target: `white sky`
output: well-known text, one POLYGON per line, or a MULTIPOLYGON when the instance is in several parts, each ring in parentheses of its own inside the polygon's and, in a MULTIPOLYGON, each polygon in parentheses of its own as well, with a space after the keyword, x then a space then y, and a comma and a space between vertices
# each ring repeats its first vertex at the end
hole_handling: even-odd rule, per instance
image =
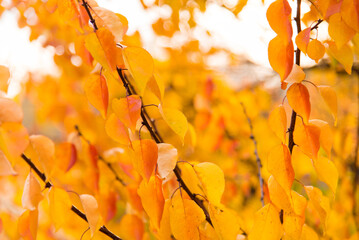
MULTIPOLYGON (((213 38, 212 44, 216 46, 225 46, 233 52, 239 54, 246 56, 249 60, 262 66, 270 68, 268 60, 267 51, 268 42, 276 35, 270 28, 266 18, 266 10, 271 2, 267 0, 264 6, 260 0, 248 0, 247 4, 237 18, 227 10, 214 4, 209 4, 205 13, 200 13, 196 14, 196 18, 198 26, 192 35, 200 40, 203 49, 208 48, 208 42, 203 33, 206 29, 212 34, 213 38)), ((29 42, 29 38, 30 32, 29 28, 18 29, 16 21, 17 15, 16 10, 4 13, 0 20, 0 32, 4 33, 0 39, 0 64, 9 66, 12 74, 13 83, 23 78, 27 71, 34 72, 39 72, 46 74, 56 71, 53 59, 54 49, 50 47, 45 50, 42 46, 41 39, 29 42)), ((129 23, 129 29, 128 34, 133 34, 136 30, 140 31, 144 43, 144 47, 148 50, 156 57, 161 57, 161 52, 159 46, 163 46, 169 43, 160 38, 156 38, 151 26, 152 23, 156 21, 159 16, 164 16, 169 13, 167 7, 157 8, 151 12, 145 11, 139 1, 117 0, 98 0, 99 5, 121 14, 127 18, 129 23)), ((185 35, 178 34, 172 42, 180 44, 188 39, 185 35)), ((305 67, 315 63, 307 57, 303 57, 302 62, 305 67)), ((324 24, 322 24, 320 30, 321 35, 326 35, 324 24)), ((10 88, 18 88, 15 83, 11 85, 10 88)), ((292 6, 294 12, 296 6, 292 6)), ((303 9, 303 13, 308 9, 303 9)))

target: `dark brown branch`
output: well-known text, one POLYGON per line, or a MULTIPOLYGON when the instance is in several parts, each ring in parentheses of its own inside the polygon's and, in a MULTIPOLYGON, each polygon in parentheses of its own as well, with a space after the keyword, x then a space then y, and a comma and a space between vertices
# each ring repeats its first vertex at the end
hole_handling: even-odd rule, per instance
POLYGON ((263 184, 263 180, 261 172, 262 165, 261 160, 258 154, 257 146, 257 142, 254 136, 253 130, 253 126, 251 120, 248 115, 245 107, 243 103, 241 101, 241 105, 243 109, 243 111, 247 119, 250 129, 250 134, 251 132, 250 139, 253 141, 254 145, 254 153, 256 158, 256 162, 258 167, 258 176, 260 184, 261 196, 261 201, 263 207, 264 205, 264 195, 263 184))
POLYGON ((311 30, 317 29, 320 23, 321 23, 325 20, 321 19, 319 19, 316 24, 312 27, 311 26, 311 30))
MULTIPOLYGON (((45 173, 42 173, 31 160, 24 154, 21 155, 21 156, 25 161, 35 172, 45 184, 45 187, 50 188, 53 186, 47 179, 45 173)), ((121 239, 109 230, 104 225, 98 230, 103 233, 109 237, 114 240, 121 240, 121 239)), ((71 211, 72 211, 81 218, 85 221, 88 222, 86 215, 81 211, 73 205, 71 207, 71 211)))
POLYGON ((88 1, 82 0, 82 7, 83 5, 90 19, 91 24, 92 24, 95 32, 96 30, 97 32, 98 28, 94 19, 92 16, 92 15, 89 8, 89 4, 86 2, 88 1))

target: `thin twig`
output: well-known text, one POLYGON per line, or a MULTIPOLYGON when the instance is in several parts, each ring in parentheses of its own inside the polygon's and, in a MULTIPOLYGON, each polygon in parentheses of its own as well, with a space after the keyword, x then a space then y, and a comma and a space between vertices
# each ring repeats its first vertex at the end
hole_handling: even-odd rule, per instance
POLYGON ((88 1, 82 0, 82 4, 84 7, 90 19, 91 24, 92 24, 95 32, 96 30, 97 32, 98 28, 94 19, 92 16, 92 15, 89 9, 89 4, 86 2, 88 1))
MULTIPOLYGON (((25 161, 35 172, 45 184, 48 188, 51 188, 53 186, 49 180, 48 182, 45 173, 41 172, 31 160, 24 154, 21 155, 21 156, 25 161)), ((109 230, 104 225, 98 230, 114 240, 121 240, 121 238, 120 238, 109 230)), ((85 221, 88 222, 88 220, 85 214, 76 207, 73 204, 71 207, 71 211, 72 211, 81 218, 85 221)))
POLYGON ((321 19, 318 19, 317 23, 312 27, 311 26, 311 30, 317 29, 320 23, 321 23, 325 20, 321 19))
POLYGON ((251 132, 250 139, 253 141, 254 145, 254 153, 256 157, 256 161, 258 168, 258 176, 260 184, 261 196, 261 201, 263 207, 264 205, 264 196, 263 183, 263 179, 261 173, 262 164, 260 158, 258 154, 257 146, 257 142, 254 136, 253 130, 253 126, 251 120, 248 115, 245 107, 243 103, 241 101, 241 105, 243 109, 243 111, 247 119, 250 129, 250 134, 251 132))

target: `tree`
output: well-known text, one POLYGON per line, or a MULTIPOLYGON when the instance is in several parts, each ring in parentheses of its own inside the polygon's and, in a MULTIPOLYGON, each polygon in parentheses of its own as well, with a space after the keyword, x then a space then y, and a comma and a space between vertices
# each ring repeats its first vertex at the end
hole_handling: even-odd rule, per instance
MULTIPOLYGON (((279 75, 284 96, 279 95, 279 89, 267 89, 262 82, 248 86, 237 91, 227 86, 219 73, 207 69, 203 58, 224 49, 213 49, 201 58, 198 41, 191 40, 179 50, 167 48, 170 58, 166 61, 155 60, 141 45, 138 34, 126 36, 128 23, 125 17, 98 6, 94 0, 66 1, 49 0, 45 1, 13 1, 7 8, 15 8, 20 12, 19 26, 27 25, 27 9, 35 10, 38 21, 31 25, 31 40, 46 34, 45 45, 64 48, 63 54, 55 55, 55 62, 62 72, 58 78, 46 76, 40 81, 30 79, 15 99, 0 97, 0 173, 2 209, 0 213, 0 233, 4 239, 69 239, 74 238, 121 239, 354 239, 358 237, 358 181, 359 176, 358 141, 358 98, 358 79, 356 66, 353 67, 354 55, 358 53, 359 4, 356 0, 303 2, 296 0, 297 10, 292 10, 287 0, 275 0, 267 10, 267 21, 277 36, 268 43, 269 61, 273 69, 279 75), (323 58, 327 50, 332 68, 324 64, 305 70, 300 67, 301 52, 317 62, 323 58), (330 40, 319 41, 314 33, 321 30, 322 22, 327 22, 330 40), (308 4, 311 10, 302 16, 301 4, 308 4), (296 33, 293 37, 292 16, 295 16, 296 33), (331 85, 337 84, 338 96, 331 85), (302 30, 302 22, 308 27, 302 30)), ((160 19, 152 26, 157 34, 171 37, 179 29, 180 11, 187 10, 190 16, 187 23, 190 28, 195 26, 194 14, 196 10, 205 11, 207 1, 156 1, 151 4, 142 3, 145 8, 166 4, 172 8, 170 19, 160 19)), ((2 66, 0 70, 1 90, 7 92, 8 69, 2 66)), ((238 15, 247 1, 239 1, 235 6, 222 5, 238 15)))

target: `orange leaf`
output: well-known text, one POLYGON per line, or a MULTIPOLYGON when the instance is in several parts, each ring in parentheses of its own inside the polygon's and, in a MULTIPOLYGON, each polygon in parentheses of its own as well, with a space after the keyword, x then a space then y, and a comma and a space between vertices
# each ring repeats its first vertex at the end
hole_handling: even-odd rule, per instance
POLYGON ((140 185, 139 190, 138 188, 138 193, 141 198, 141 201, 144 209, 148 215, 155 228, 158 229, 160 228, 160 224, 162 216, 164 205, 164 199, 162 191, 162 181, 159 177, 155 176, 151 176, 147 184, 147 182, 143 180, 140 185))
POLYGON ((323 44, 319 41, 317 39, 313 39, 315 40, 310 41, 307 48, 307 53, 310 58, 316 61, 316 63, 324 56, 325 52, 325 48, 323 44))
POLYGON ((290 105, 293 109, 298 114, 302 117, 305 123, 309 123, 308 122, 310 116, 311 108, 310 102, 309 93, 307 89, 303 84, 299 83, 293 83, 289 88, 287 92, 287 98, 290 105))
POLYGON ((291 204, 288 196, 285 191, 272 175, 268 178, 268 190, 270 195, 270 199, 273 204, 280 209, 287 210, 291 210, 291 204))
POLYGON ((91 237, 93 237, 94 233, 98 230, 98 227, 100 219, 100 212, 98 206, 97 200, 92 196, 87 194, 81 194, 80 197, 81 203, 83 207, 86 217, 87 218, 91 233, 91 237))
POLYGON ((137 87, 139 91, 139 95, 143 95, 145 89, 148 81, 149 81, 153 74, 154 68, 154 63, 152 57, 145 49, 138 47, 126 47, 123 51, 124 58, 125 62, 125 65, 130 72, 133 77, 137 87))
POLYGON ((298 48, 305 54, 307 54, 307 48, 310 40, 310 36, 311 28, 309 28, 311 27, 307 28, 298 33, 298 34, 295 39, 295 42, 298 48))
POLYGON ((303 124, 300 120, 296 122, 296 126, 294 132, 294 141, 304 153, 312 159, 316 159, 320 146, 320 135, 321 133, 320 128, 315 125, 310 123, 307 125, 303 124))
POLYGON ((275 0, 269 7, 266 14, 269 24, 274 31, 282 38, 286 38, 288 42, 291 38, 293 33, 291 23, 291 8, 287 1, 288 0, 275 0))
POLYGON ((268 156, 268 171, 273 175, 276 180, 280 185, 286 192, 289 197, 291 187, 294 179, 294 171, 291 162, 291 157, 290 152, 287 146, 283 144, 280 144, 272 149, 269 153, 268 156))
POLYGON ((12 167, 11 164, 3 152, 0 149, 0 176, 6 176, 13 175, 17 175, 17 174, 12 167))
POLYGON ((350 27, 352 25, 347 25, 342 17, 341 13, 337 13, 332 15, 329 19, 329 24, 328 31, 331 38, 335 41, 338 50, 342 47, 342 46, 350 41, 356 33, 357 32, 350 27))
POLYGON ((326 41, 326 42, 329 46, 327 49, 328 54, 334 58, 340 63, 342 64, 345 70, 348 74, 351 74, 354 57, 353 58, 353 53, 351 47, 347 44, 343 45, 339 50, 336 45, 333 41, 326 41))
POLYGON ((158 148, 156 144, 153 140, 149 139, 146 139, 142 140, 137 140, 132 142, 132 145, 134 150, 137 157, 134 160, 134 164, 135 168, 140 175, 145 179, 148 181, 153 173, 156 165, 157 164, 158 152, 158 148))
POLYGON ((97 110, 99 110, 103 118, 106 118, 107 114, 108 103, 109 97, 108 89, 106 79, 101 75, 99 76, 93 76, 86 80, 85 83, 84 89, 88 100, 97 110))
POLYGON ((21 236, 26 240, 36 240, 38 227, 38 210, 36 209, 33 211, 27 210, 19 217, 18 222, 18 231, 20 235, 21 236))
POLYGON ((10 72, 8 68, 2 65, 0 65, 0 91, 4 91, 6 94, 8 87, 8 81, 10 77, 10 72))
POLYGON ((337 122, 337 114, 338 104, 336 92, 335 93, 334 89, 329 86, 318 86, 320 93, 326 104, 329 108, 335 120, 335 126, 337 122))
POLYGON ((121 144, 129 146, 128 145, 130 144, 130 140, 129 136, 128 129, 116 116, 113 112, 106 121, 105 126, 105 128, 107 135, 113 139, 121 144))
POLYGON ((359 18, 358 5, 358 1, 347 0, 343 0, 340 11, 341 12, 341 16, 344 21, 346 24, 357 32, 359 32, 359 18))
POLYGON ((62 171, 66 172, 70 170, 73 167, 77 160, 77 151, 75 145, 69 142, 65 142, 56 146, 56 152, 55 150, 57 164, 62 171))
POLYGON ((333 132, 331 128, 327 122, 317 119, 312 119, 314 120, 310 120, 310 123, 320 128, 320 139, 319 139, 321 147, 324 149, 328 156, 329 158, 331 154, 332 145, 333 147, 334 137, 333 132))
POLYGON ((157 170, 159 174, 162 178, 165 178, 172 172, 176 165, 178 157, 178 153, 176 148, 174 148, 171 144, 163 143, 159 143, 161 144, 157 144, 158 148, 158 161, 157 159, 158 168, 157 170))
POLYGON ((325 232, 328 219, 328 215, 330 210, 330 206, 329 199, 322 194, 321 190, 312 186, 304 186, 305 190, 308 196, 310 201, 313 205, 315 209, 318 213, 320 217, 320 219, 324 227, 324 232, 325 232))
POLYGON ((25 182, 24 189, 22 197, 22 206, 27 209, 32 211, 36 209, 37 209, 39 203, 43 198, 43 196, 41 192, 41 187, 37 179, 33 175, 31 171, 30 172, 25 182))
POLYGON ((170 224, 170 215, 171 201, 170 199, 166 199, 165 202, 162 217, 160 225, 159 234, 159 239, 168 240, 172 240, 171 236, 172 236, 170 224))
POLYGON ((127 214, 122 217, 119 227, 120 236, 122 239, 131 240, 143 240, 143 239, 145 228, 143 221, 138 217, 135 215, 131 214, 127 214))
POLYGON ((49 138, 45 136, 41 135, 33 135, 29 138, 32 146, 36 152, 39 159, 47 177, 51 177, 54 166, 55 160, 54 162, 55 150, 55 146, 52 140, 49 138))
POLYGON ((22 122, 23 118, 23 112, 21 108, 17 103, 10 99, 0 97, 0 124, 6 122, 18 122, 18 123, 22 122))
POLYGON ((285 110, 282 104, 281 106, 276 107, 271 113, 269 117, 269 125, 271 129, 276 135, 284 143, 286 138, 287 124, 287 119, 285 110))
POLYGON ((127 127, 134 131, 136 127, 136 124, 141 114, 141 110, 142 102, 139 96, 137 95, 132 95, 125 98, 117 99, 113 99, 112 104, 112 108, 114 112, 121 122, 127 127))
POLYGON ((270 64, 274 71, 276 71, 279 75, 282 81, 287 78, 291 71, 293 66, 294 52, 293 42, 291 41, 287 42, 278 36, 273 39, 270 42, 268 46, 268 56, 270 64))
POLYGON ((22 124, 18 123, 3 123, 0 127, 0 147, 6 156, 11 160, 15 157, 19 156, 24 152, 27 147, 29 143, 27 130, 22 124))

